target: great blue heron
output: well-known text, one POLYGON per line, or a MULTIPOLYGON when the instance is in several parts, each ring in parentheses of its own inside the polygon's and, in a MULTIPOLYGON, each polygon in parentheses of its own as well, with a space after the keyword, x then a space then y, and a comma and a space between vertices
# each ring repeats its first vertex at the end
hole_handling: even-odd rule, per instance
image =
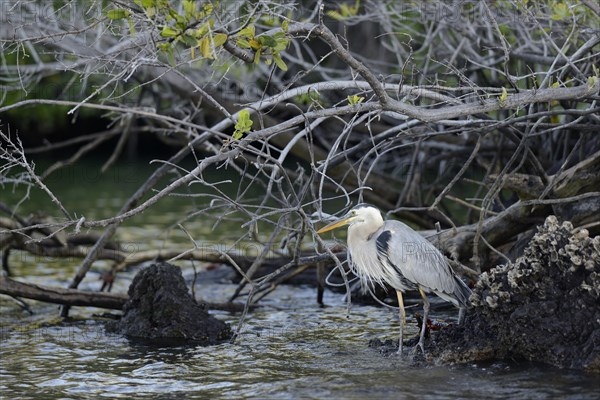
POLYGON ((350 210, 343 218, 328 225, 317 231, 319 234, 348 224, 347 244, 350 255, 351 267, 361 280, 364 289, 373 283, 388 284, 396 290, 399 305, 400 327, 400 337, 398 353, 402 354, 404 325, 406 324, 406 313, 404 307, 402 293, 408 290, 418 290, 424 302, 424 313, 418 346, 424 354, 424 339, 430 304, 424 292, 433 292, 443 299, 459 307, 459 325, 462 321, 465 309, 468 305, 471 291, 463 281, 457 277, 440 251, 426 239, 402 222, 394 220, 384 221, 380 211, 372 206, 361 204, 350 210))

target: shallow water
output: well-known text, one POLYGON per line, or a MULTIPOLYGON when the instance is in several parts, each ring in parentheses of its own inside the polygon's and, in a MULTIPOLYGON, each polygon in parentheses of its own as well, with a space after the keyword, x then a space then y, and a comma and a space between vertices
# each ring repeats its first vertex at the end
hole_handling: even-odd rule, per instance
MULTIPOLYGON (((121 337, 104 333, 103 324, 90 319, 66 326, 31 326, 33 321, 47 319, 42 311, 55 311, 55 306, 36 304, 36 316, 30 317, 4 299, 2 303, 2 326, 0 358, 0 392, 3 398, 74 398, 89 397, 212 398, 485 398, 555 398, 596 399, 600 397, 600 378, 596 375, 562 370, 526 363, 417 368, 394 356, 384 356, 367 345, 370 338, 394 338, 396 324, 395 313, 370 306, 354 307, 346 319, 346 308, 338 294, 329 293, 325 299, 328 306, 322 309, 316 305, 314 289, 305 287, 283 287, 266 300, 263 307, 251 313, 236 344, 223 344, 211 347, 181 347, 161 348, 135 344, 121 337)), ((197 288, 199 294, 226 297, 234 289, 233 285, 201 286, 197 288)), ((216 311, 216 316, 236 325, 239 315, 216 311)), ((78 316, 90 315, 93 310, 78 309, 78 316)), ((409 334, 417 334, 412 323, 409 334)))
MULTIPOLYGON (((122 337, 105 333, 102 322, 90 317, 104 310, 75 307, 70 314, 81 320, 68 326, 57 322, 58 306, 30 301, 34 315, 27 314, 11 299, 0 295, 0 399, 95 398, 100 397, 117 398, 145 397, 152 398, 344 398, 355 399, 374 398, 483 398, 502 399, 511 398, 544 399, 553 398, 600 399, 600 376, 525 363, 416 368, 395 356, 384 356, 367 345, 370 339, 395 339, 397 334, 396 312, 371 306, 353 306, 348 319, 342 295, 326 291, 325 308, 317 307, 315 288, 282 286, 261 302, 262 307, 249 314, 236 343, 209 347, 182 347, 160 348, 133 344, 122 337)), ((186 244, 187 235, 168 226, 191 207, 179 199, 168 199, 158 207, 120 229, 118 239, 134 251, 186 244)), ((90 218, 110 216, 141 181, 139 177, 129 175, 128 181, 96 182, 84 192, 77 190, 62 196, 67 208, 90 218)), ((29 282, 66 287, 80 260, 38 258, 15 252, 10 257, 15 277, 29 282)), ((197 296, 216 302, 225 300, 236 290, 234 285, 199 282, 196 289, 197 296)), ((223 246, 225 230, 212 232, 202 219, 186 221, 186 227, 199 241, 204 237, 219 237, 213 243, 223 246)), ((110 264, 98 261, 79 288, 89 290, 99 290, 98 272, 110 264)), ((113 290, 125 292, 135 271, 120 275, 113 290)), ((218 317, 237 327, 239 314, 213 312, 218 317)), ((63 178, 53 183, 58 192, 65 193, 59 185, 72 186, 73 182, 63 178)), ((35 210, 41 202, 34 197, 31 204, 24 203, 22 210, 35 210)), ((192 272, 189 264, 180 263, 189 282, 192 272)), ((408 336, 417 334, 414 322, 409 322, 408 336)), ((455 317, 454 313, 448 316, 434 311, 434 317, 455 317)))

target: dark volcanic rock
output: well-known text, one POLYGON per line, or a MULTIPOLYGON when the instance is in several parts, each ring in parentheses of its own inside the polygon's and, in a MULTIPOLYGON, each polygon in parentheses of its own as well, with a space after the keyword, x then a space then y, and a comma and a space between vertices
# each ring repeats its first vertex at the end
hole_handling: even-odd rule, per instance
POLYGON ((554 216, 550 216, 538 230, 521 257, 514 262, 495 268, 481 276, 471 298, 474 307, 468 312, 465 324, 442 330, 434 338, 428 358, 437 362, 447 363, 497 359, 524 359, 542 362, 561 367, 600 371, 600 236, 591 238, 584 229, 574 232, 570 222, 560 224, 554 216))
POLYGON ((180 268, 166 263, 157 263, 140 271, 135 277, 128 290, 129 298, 123 309, 124 314, 120 321, 108 324, 107 330, 123 334, 130 338, 137 338, 159 344, 179 344, 188 342, 206 345, 218 343, 231 337, 231 330, 227 324, 209 315, 207 311, 195 302, 189 293, 182 276, 180 268))

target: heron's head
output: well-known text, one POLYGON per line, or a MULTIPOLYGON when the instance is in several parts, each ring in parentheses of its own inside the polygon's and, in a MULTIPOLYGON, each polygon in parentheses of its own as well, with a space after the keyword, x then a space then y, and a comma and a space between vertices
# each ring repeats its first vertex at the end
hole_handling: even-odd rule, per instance
POLYGON ((318 234, 322 233, 341 227, 348 225, 360 224, 373 225, 374 230, 378 229, 383 223, 383 219, 379 210, 372 206, 364 204, 360 204, 351 209, 345 216, 340 219, 329 224, 317 231, 318 234))

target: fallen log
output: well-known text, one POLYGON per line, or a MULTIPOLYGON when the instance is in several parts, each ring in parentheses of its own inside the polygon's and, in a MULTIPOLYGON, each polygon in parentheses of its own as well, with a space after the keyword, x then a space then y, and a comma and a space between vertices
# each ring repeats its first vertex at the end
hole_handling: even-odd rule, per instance
MULTIPOLYGON (((119 294, 104 292, 93 292, 74 289, 68 289, 22 282, 2 276, 0 276, 0 294, 57 304, 73 306, 82 306, 93 307, 117 310, 122 310, 123 306, 130 297, 126 294, 119 294)), ((233 312, 242 312, 245 306, 244 304, 231 302, 215 303, 198 300, 198 302, 203 308, 211 310, 219 310, 233 312)))
POLYGON ((128 298, 127 294, 117 294, 102 292, 92 292, 73 289, 67 289, 34 284, 21 282, 5 277, 0 277, 0 294, 4 294, 16 297, 21 297, 51 303, 74 306, 85 306, 121 310, 128 298))

